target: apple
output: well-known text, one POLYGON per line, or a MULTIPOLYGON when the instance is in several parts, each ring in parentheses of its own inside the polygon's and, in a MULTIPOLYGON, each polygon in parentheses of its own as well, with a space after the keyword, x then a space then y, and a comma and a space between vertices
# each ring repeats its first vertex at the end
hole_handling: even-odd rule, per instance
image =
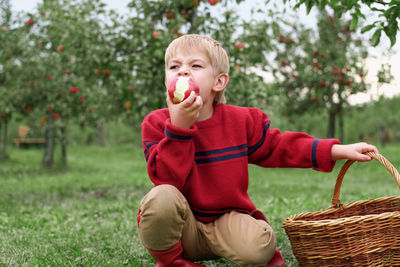
POLYGON ((169 12, 166 14, 166 18, 169 20, 172 20, 175 16, 173 12, 169 12))
POLYGON ((44 125, 46 122, 47 118, 46 117, 42 117, 42 118, 40 122, 40 126, 44 126, 44 125))
POLYGON ((192 2, 193 6, 197 6, 196 7, 199 5, 199 1, 197 0, 195 0, 192 2))
POLYGON ((342 75, 343 74, 342 70, 335 66, 333 66, 332 69, 332 74, 335 75, 342 75))
POLYGON ((28 25, 31 26, 34 24, 34 20, 33 19, 29 19, 27 22, 28 25))
POLYGON ((126 101, 124 104, 125 109, 128 110, 131 108, 131 102, 130 101, 126 101))
POLYGON ((192 91, 197 92, 199 92, 199 88, 198 86, 193 80, 190 76, 179 76, 177 77, 171 81, 168 87, 168 94, 173 103, 177 104, 183 101, 187 98, 188 98, 190 94, 192 91))
POLYGON ((209 4, 212 5, 214 5, 218 3, 218 0, 209 0, 209 4))
POLYGON ((53 116, 54 120, 58 120, 60 118, 60 114, 58 113, 57 113, 53 114, 53 116))
POLYGON ((30 81, 30 86, 34 86, 34 81, 30 81))
POLYGON ((281 66, 287 66, 288 64, 288 62, 284 60, 281 60, 280 62, 281 66))
POLYGON ((154 36, 152 37, 156 37, 161 33, 157 31, 153 31, 152 35, 154 36))
POLYGON ((75 87, 71 87, 69 90, 69 91, 71 94, 76 93, 79 91, 79 88, 75 87))
POLYGON ((110 71, 106 69, 103 71, 105 76, 108 77, 110 76, 110 71))
POLYGON ((57 48, 57 51, 60 53, 62 53, 64 49, 65 48, 61 45, 60 44, 57 48))
POLYGON ((236 50, 240 50, 239 51, 243 49, 244 47, 243 43, 239 42, 236 44, 236 50))

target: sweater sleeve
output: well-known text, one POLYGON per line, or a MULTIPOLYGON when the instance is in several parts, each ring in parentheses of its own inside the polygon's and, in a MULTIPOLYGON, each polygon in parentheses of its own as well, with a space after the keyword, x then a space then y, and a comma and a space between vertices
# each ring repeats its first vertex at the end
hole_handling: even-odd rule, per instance
POLYGON ((249 123, 253 125, 246 128, 253 130, 248 134, 249 154, 249 163, 253 163, 265 167, 282 167, 305 168, 312 168, 319 171, 330 172, 334 168, 335 162, 331 160, 331 149, 334 144, 340 144, 339 140, 335 139, 317 139, 307 134, 299 132, 292 132, 288 131, 281 133, 279 129, 272 129, 270 126, 270 121, 265 113, 257 109, 253 109, 249 123))
POLYGON ((142 126, 142 139, 144 152, 147 164, 148 175, 155 186, 162 184, 169 184, 174 186, 180 190, 182 189, 194 165, 194 152, 193 135, 197 132, 197 128, 188 129, 182 129, 171 124, 170 118, 157 118, 156 114, 151 114, 144 119, 142 126))

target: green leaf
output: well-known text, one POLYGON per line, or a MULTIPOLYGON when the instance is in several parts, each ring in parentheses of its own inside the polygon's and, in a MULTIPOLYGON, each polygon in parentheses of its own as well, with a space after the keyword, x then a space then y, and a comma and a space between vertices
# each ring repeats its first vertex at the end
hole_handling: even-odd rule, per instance
POLYGON ((352 14, 352 19, 350 27, 350 31, 352 31, 357 27, 358 23, 358 16, 356 14, 352 14))
POLYGON ((388 25, 384 27, 384 31, 388 38, 389 38, 391 42, 391 46, 392 48, 396 41, 396 37, 398 25, 396 20, 391 20, 393 21, 389 21, 388 25))
POLYGON ((364 33, 371 30, 371 29, 375 27, 375 24, 372 24, 368 25, 364 27, 361 29, 361 33, 364 33))
POLYGON ((382 29, 380 28, 376 30, 373 35, 371 41, 371 45, 375 47, 375 45, 376 47, 378 43, 379 45, 382 29))

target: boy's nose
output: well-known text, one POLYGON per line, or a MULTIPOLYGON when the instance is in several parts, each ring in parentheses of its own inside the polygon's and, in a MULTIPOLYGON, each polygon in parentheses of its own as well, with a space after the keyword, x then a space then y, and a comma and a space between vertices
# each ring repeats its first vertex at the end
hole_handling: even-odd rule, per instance
POLYGON ((190 76, 190 74, 187 68, 181 68, 179 72, 179 76, 190 76))

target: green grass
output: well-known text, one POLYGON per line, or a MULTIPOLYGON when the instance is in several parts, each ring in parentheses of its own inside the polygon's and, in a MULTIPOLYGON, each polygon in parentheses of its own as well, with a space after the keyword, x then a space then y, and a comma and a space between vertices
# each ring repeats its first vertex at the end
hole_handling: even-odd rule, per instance
MULTIPOLYGON (((97 147, 69 147, 68 169, 45 170, 41 166, 42 151, 35 149, 21 150, 10 148, 8 161, 0 163, 0 266, 154 266, 154 261, 140 244, 136 223, 136 218, 139 201, 152 186, 147 176, 142 150, 138 145, 129 146, 97 147)), ((340 161, 332 173, 323 173, 310 170, 296 169, 265 169, 254 166, 249 167, 251 179, 249 193, 256 206, 266 214, 277 235, 279 246, 289 266, 298 266, 292 253, 289 242, 281 225, 284 220, 292 214, 325 209, 329 206, 337 173, 344 162, 340 161)), ((351 167, 346 175, 342 186, 341 199, 343 203, 363 199, 394 195, 399 195, 399 190, 389 173, 377 162, 370 163, 356 163, 351 167)), ((382 153, 399 169, 400 165, 400 145, 380 149, 382 153)), ((208 266, 236 266, 226 261, 216 261, 202 262, 208 266)))

